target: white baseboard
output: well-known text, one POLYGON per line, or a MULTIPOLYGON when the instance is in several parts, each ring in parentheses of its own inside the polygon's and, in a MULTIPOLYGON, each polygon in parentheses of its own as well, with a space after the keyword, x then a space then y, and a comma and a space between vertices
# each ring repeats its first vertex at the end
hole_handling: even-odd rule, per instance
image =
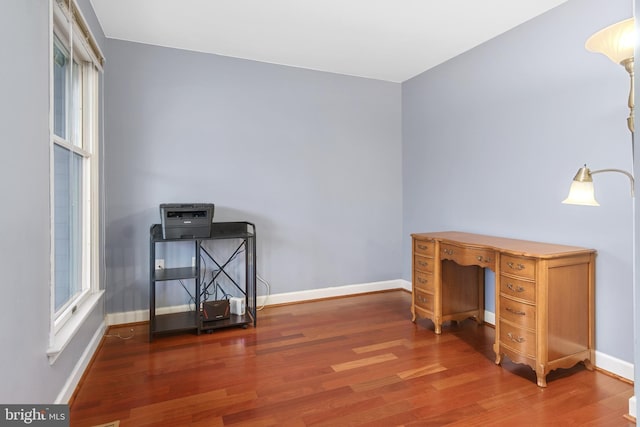
MULTIPOLYGON (((133 311, 106 314, 106 324, 109 326, 133 323, 144 322, 149 320, 149 310, 137 310, 133 311)), ((192 310, 194 309, 187 304, 183 305, 157 308, 156 313, 160 315, 164 314, 177 313, 192 310)))
POLYGON ((69 377, 54 402, 56 404, 67 404, 72 396, 86 369, 99 345, 106 330, 106 323, 103 321, 99 326, 75 366, 69 377))
POLYGON ((491 324, 491 325, 495 326, 495 313, 491 312, 485 310, 484 315, 484 319, 485 323, 491 324))
POLYGON ((630 416, 631 416, 637 419, 636 410, 636 397, 634 394, 629 400, 629 409, 628 411, 630 416))
MULTIPOLYGON (((300 302, 335 297, 346 296, 379 291, 401 289, 411 292, 411 282, 401 279, 366 283, 292 292, 257 297, 257 307, 281 304, 300 302)), ((633 382, 633 364, 621 360, 603 353, 595 351, 595 365, 599 368, 629 380, 633 382)), ((147 321, 149 320, 149 310, 138 310, 136 311, 108 314, 106 318, 106 324, 110 326, 114 325, 147 321)), ((156 309, 158 314, 186 311, 190 309, 188 305, 183 305, 156 309)), ((486 323, 495 325, 495 313, 485 311, 484 318, 486 323)))
POLYGON ((340 286, 309 290, 269 295, 270 296, 259 296, 257 299, 257 306, 283 304, 335 297, 346 296, 379 291, 402 289, 411 292, 411 283, 405 280, 398 279, 393 280, 350 285, 340 286))
MULTIPOLYGON (((258 307, 280 304, 290 303, 334 297, 353 295, 372 292, 399 289, 403 289, 411 292, 411 282, 397 278, 397 280, 392 280, 341 286, 269 295, 270 296, 258 296, 256 302, 258 307)), ((136 311, 113 313, 108 314, 106 318, 106 322, 108 326, 123 324, 149 321, 149 310, 136 310, 136 311)), ((156 309, 157 314, 164 314, 187 311, 191 309, 188 305, 180 305, 182 306, 163 307, 156 309)))
POLYGON ((618 359, 614 357, 598 351, 595 351, 595 360, 594 364, 599 368, 631 381, 634 379, 634 364, 618 359))

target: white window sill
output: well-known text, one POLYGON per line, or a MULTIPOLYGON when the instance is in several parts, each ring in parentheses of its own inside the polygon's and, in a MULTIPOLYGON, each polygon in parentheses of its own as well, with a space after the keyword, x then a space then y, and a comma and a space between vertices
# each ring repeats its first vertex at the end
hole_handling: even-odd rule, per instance
POLYGON ((101 299, 104 293, 104 290, 100 290, 89 295, 85 301, 81 304, 73 315, 56 334, 51 338, 50 345, 47 350, 47 354, 50 366, 54 364, 58 357, 70 342, 82 325, 101 299))

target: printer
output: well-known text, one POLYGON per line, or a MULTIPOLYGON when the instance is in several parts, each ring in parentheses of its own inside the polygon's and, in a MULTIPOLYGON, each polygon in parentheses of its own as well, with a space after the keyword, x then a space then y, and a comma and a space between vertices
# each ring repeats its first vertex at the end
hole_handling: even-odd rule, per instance
POLYGON ((162 233, 164 239, 182 239, 209 238, 211 233, 211 226, 214 214, 214 204, 181 204, 173 203, 171 204, 160 204, 160 210, 162 225, 162 233))

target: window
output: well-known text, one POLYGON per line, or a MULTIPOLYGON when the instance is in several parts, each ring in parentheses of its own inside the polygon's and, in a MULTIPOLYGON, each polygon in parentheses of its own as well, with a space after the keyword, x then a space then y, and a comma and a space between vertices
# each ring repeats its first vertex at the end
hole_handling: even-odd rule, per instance
POLYGON ((82 272, 84 267, 91 267, 82 261, 83 251, 83 241, 90 236, 83 236, 83 223, 87 218, 83 215, 86 189, 83 183, 83 170, 91 167, 91 152, 83 149, 84 138, 80 131, 82 127, 82 101, 80 97, 83 88, 82 81, 82 69, 58 38, 54 36, 53 79, 54 84, 53 111, 54 134, 53 141, 53 158, 54 242, 54 311, 58 320, 63 311, 88 289, 88 283, 83 283, 82 272))
POLYGON ((91 303, 95 304, 99 295, 99 229, 100 219, 99 192, 98 107, 99 79, 103 58, 74 0, 52 0, 51 73, 51 115, 50 119, 51 169, 52 288, 51 293, 51 332, 49 356, 55 359, 92 308, 91 303))

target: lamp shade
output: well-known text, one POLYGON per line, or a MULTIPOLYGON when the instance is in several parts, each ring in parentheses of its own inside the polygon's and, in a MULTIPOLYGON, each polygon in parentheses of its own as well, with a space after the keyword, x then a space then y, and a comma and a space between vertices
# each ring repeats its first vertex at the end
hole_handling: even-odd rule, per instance
POLYGON ((635 27, 634 18, 630 18, 605 28, 592 35, 586 42, 585 47, 589 51, 603 54, 617 64, 620 64, 634 56, 635 32, 635 27))
POLYGON ((591 206, 600 206, 598 202, 595 199, 593 182, 591 181, 586 182, 578 181, 574 180, 571 185, 568 197, 561 203, 567 204, 591 206))

